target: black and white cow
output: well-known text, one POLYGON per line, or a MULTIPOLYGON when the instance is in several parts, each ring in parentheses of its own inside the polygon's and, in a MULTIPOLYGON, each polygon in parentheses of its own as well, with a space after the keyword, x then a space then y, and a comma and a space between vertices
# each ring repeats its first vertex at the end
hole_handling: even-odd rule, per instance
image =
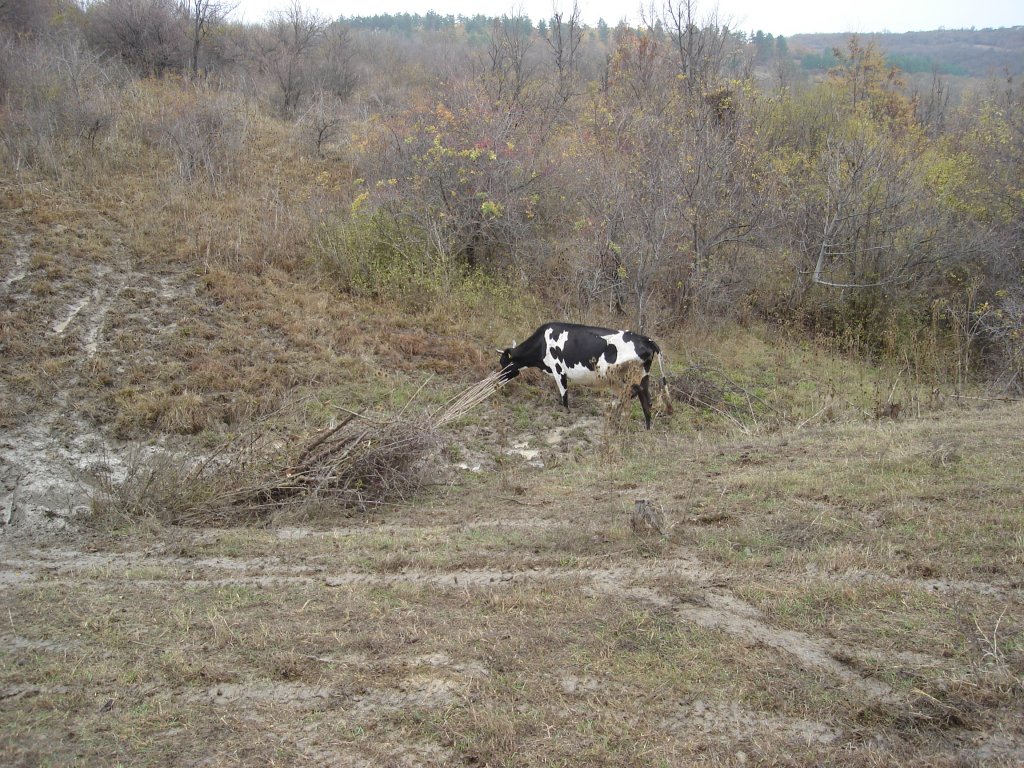
POLYGON ((657 344, 650 338, 628 331, 564 323, 546 323, 538 328, 528 339, 521 344, 499 351, 504 382, 517 377, 522 368, 532 367, 547 372, 555 379, 564 407, 568 409, 568 385, 570 381, 588 385, 599 384, 627 367, 636 367, 639 372, 638 380, 628 383, 628 397, 639 397, 647 430, 651 427, 651 398, 649 388, 649 373, 654 357, 658 357, 662 378, 662 385, 667 391, 661 351, 657 344))

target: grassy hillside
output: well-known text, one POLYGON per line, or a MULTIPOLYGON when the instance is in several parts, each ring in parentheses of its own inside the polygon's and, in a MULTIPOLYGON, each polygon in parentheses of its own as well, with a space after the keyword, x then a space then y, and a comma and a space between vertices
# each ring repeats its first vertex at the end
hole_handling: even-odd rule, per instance
MULTIPOLYGON (((492 347, 522 336, 549 311, 533 297, 511 294, 486 281, 459 281, 429 301, 380 300, 339 290, 306 238, 316 207, 291 206, 283 220, 247 215, 240 197, 204 197, 160 181, 167 169, 97 168, 110 183, 71 189, 47 181, 6 183, 3 196, 5 288, 4 442, 13 447, 43 428, 41 456, 60 449, 81 461, 77 488, 95 501, 93 518, 77 513, 63 534, 26 535, 24 520, 0 540, 7 611, 2 645, 0 759, 6 764, 560 765, 1017 765, 1022 754, 1024 515, 1019 500, 1021 407, 954 398, 925 343, 910 357, 874 365, 852 355, 844 339, 816 339, 755 323, 679 328, 662 336, 677 411, 644 433, 637 412, 624 432, 605 423, 605 398, 575 390, 571 414, 560 409, 550 381, 524 376, 445 431, 424 487, 404 503, 360 513, 323 505, 289 508, 255 526, 173 527, 183 459, 164 460, 171 447, 199 456, 287 411, 275 436, 309 435, 345 410, 431 408, 494 368, 492 347), (635 517, 636 499, 647 499, 652 517, 635 517)), ((267 199, 285 170, 311 177, 337 169, 294 152, 280 126, 269 122, 253 128, 264 153, 244 189, 252 199, 267 199)))
POLYGON ((0 74, 8 73, 0 134, 0 579, 7 609, 0 635, 0 764, 21 765, 1018 765, 1024 750, 1024 510, 1020 504, 1021 362, 1016 164, 1006 161, 1017 102, 1007 98, 947 142, 917 130, 913 111, 867 50, 867 97, 859 74, 767 108, 679 85, 666 47, 659 50, 660 85, 650 80, 648 37, 626 34, 609 90, 562 91, 558 110, 540 81, 509 102, 488 100, 494 71, 435 81, 446 39, 380 40, 403 54, 334 112, 277 113, 267 70, 227 68, 208 77, 142 77, 59 35, 0 46, 0 74), (674 413, 659 412, 647 433, 635 402, 624 424, 608 419, 609 396, 573 388, 566 413, 549 378, 525 374, 449 424, 436 417, 454 397, 495 370, 500 348, 553 318, 623 326, 642 316, 666 353, 674 413), (832 224, 826 288, 812 283, 818 215, 832 224), (328 493, 335 476, 303 473, 322 456, 347 473, 349 496, 328 493), (890 268, 901 280, 852 292, 842 280, 871 281, 890 268), (842 192, 842 216, 818 204, 842 192))

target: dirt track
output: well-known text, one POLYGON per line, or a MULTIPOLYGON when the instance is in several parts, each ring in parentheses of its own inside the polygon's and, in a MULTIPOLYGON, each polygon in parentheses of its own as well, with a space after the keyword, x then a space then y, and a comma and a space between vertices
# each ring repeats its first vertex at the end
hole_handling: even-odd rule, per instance
MULTIPOLYGON (((510 505, 470 525, 406 523, 327 530, 292 528, 268 532, 178 531, 132 539, 67 533, 48 543, 32 537, 5 537, 0 585, 12 597, 2 641, 10 663, 54 669, 52 675, 10 675, 2 692, 3 707, 54 713, 36 722, 64 721, 63 729, 98 729, 82 756, 86 763, 113 757, 152 763, 158 755, 174 764, 249 764, 260 755, 283 754, 294 765, 440 765, 474 761, 477 749, 454 736, 453 716, 480 710, 512 674, 575 712, 581 701, 599 710, 624 696, 646 696, 617 664, 564 666, 573 659, 552 650, 550 660, 488 652, 490 632, 479 621, 498 606, 506 629, 497 644, 520 646, 544 627, 515 619, 530 604, 558 603, 594 646, 593 625, 613 623, 617 615, 702 635, 768 665, 868 711, 900 712, 925 724, 936 716, 915 693, 868 672, 853 660, 873 658, 881 667, 939 669, 949 660, 885 643, 857 647, 833 637, 781 628, 732 589, 742 575, 704 556, 677 536, 636 549, 624 531, 595 524, 573 534, 602 550, 559 566, 536 545, 568 533, 558 520, 515 518, 510 505), (521 567, 473 567, 417 566, 433 542, 455 542, 454 552, 475 541, 485 546, 517 541, 521 567), (104 747, 103 719, 146 732, 148 746, 104 747), (364 614, 357 643, 346 621, 323 621, 338 602, 364 614), (356 568, 332 554, 345 548, 377 550, 377 561, 356 568), (180 658, 176 646, 189 647, 197 633, 207 658, 180 658), (232 600, 257 608, 269 598, 281 611, 230 611, 232 600), (167 728, 137 716, 140 708, 163 711, 167 728), (278 658, 268 671, 265 660, 248 659, 253 638, 260 654, 278 658), (320 616, 302 628, 300 616, 307 610, 320 616), (397 561, 386 556, 390 548, 407 553, 397 561), (204 745, 215 733, 221 751, 204 745), (165 670, 168 656, 183 670, 165 670)), ((766 709, 712 690, 653 700, 641 731, 664 756, 737 764, 784 751, 826 759, 863 748, 861 727, 826 708, 821 719, 800 705, 766 709)), ((914 758, 969 764, 1019 764, 1022 734, 1000 728, 990 731, 949 723, 915 748, 914 758)), ((827 577, 840 590, 875 581, 905 593, 962 594, 974 584, 895 578, 852 572, 827 577)), ((12 734, 9 757, 24 764, 84 748, 68 735, 40 745, 37 728, 12 734)), ((994 583, 987 586, 994 599, 1015 602, 1018 586, 994 583)))

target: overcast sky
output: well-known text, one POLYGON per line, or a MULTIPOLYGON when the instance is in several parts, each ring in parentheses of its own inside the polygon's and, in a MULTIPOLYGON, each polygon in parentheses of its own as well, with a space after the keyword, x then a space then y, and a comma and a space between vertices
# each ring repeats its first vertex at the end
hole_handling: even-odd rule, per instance
MULTIPOLYGON (((730 21, 730 28, 748 32, 759 30, 776 35, 819 32, 897 32, 946 29, 1024 26, 1024 0, 853 0, 720 0, 717 6, 711 2, 698 2, 698 16, 703 18, 716 9, 720 24, 730 21)), ((571 10, 572 0, 450 0, 377 0, 362 3, 349 0, 300 0, 303 8, 313 9, 330 18, 407 12, 423 14, 432 9, 440 14, 497 16, 521 13, 536 21, 551 16, 554 7, 571 10)), ((639 21, 641 0, 579 0, 584 22, 592 25, 601 17, 613 27, 622 17, 634 22, 639 21)), ((292 0, 240 0, 236 14, 254 22, 262 21, 269 11, 289 6, 292 0)), ((656 7, 661 7, 664 0, 656 0, 656 7)))

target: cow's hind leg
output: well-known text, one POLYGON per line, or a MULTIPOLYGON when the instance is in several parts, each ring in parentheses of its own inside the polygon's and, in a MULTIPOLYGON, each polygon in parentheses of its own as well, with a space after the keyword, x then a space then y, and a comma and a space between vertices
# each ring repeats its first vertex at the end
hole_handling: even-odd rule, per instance
POLYGON ((651 429, 651 398, 649 390, 649 376, 645 375, 639 384, 633 385, 633 393, 640 401, 644 416, 646 429, 651 429))

